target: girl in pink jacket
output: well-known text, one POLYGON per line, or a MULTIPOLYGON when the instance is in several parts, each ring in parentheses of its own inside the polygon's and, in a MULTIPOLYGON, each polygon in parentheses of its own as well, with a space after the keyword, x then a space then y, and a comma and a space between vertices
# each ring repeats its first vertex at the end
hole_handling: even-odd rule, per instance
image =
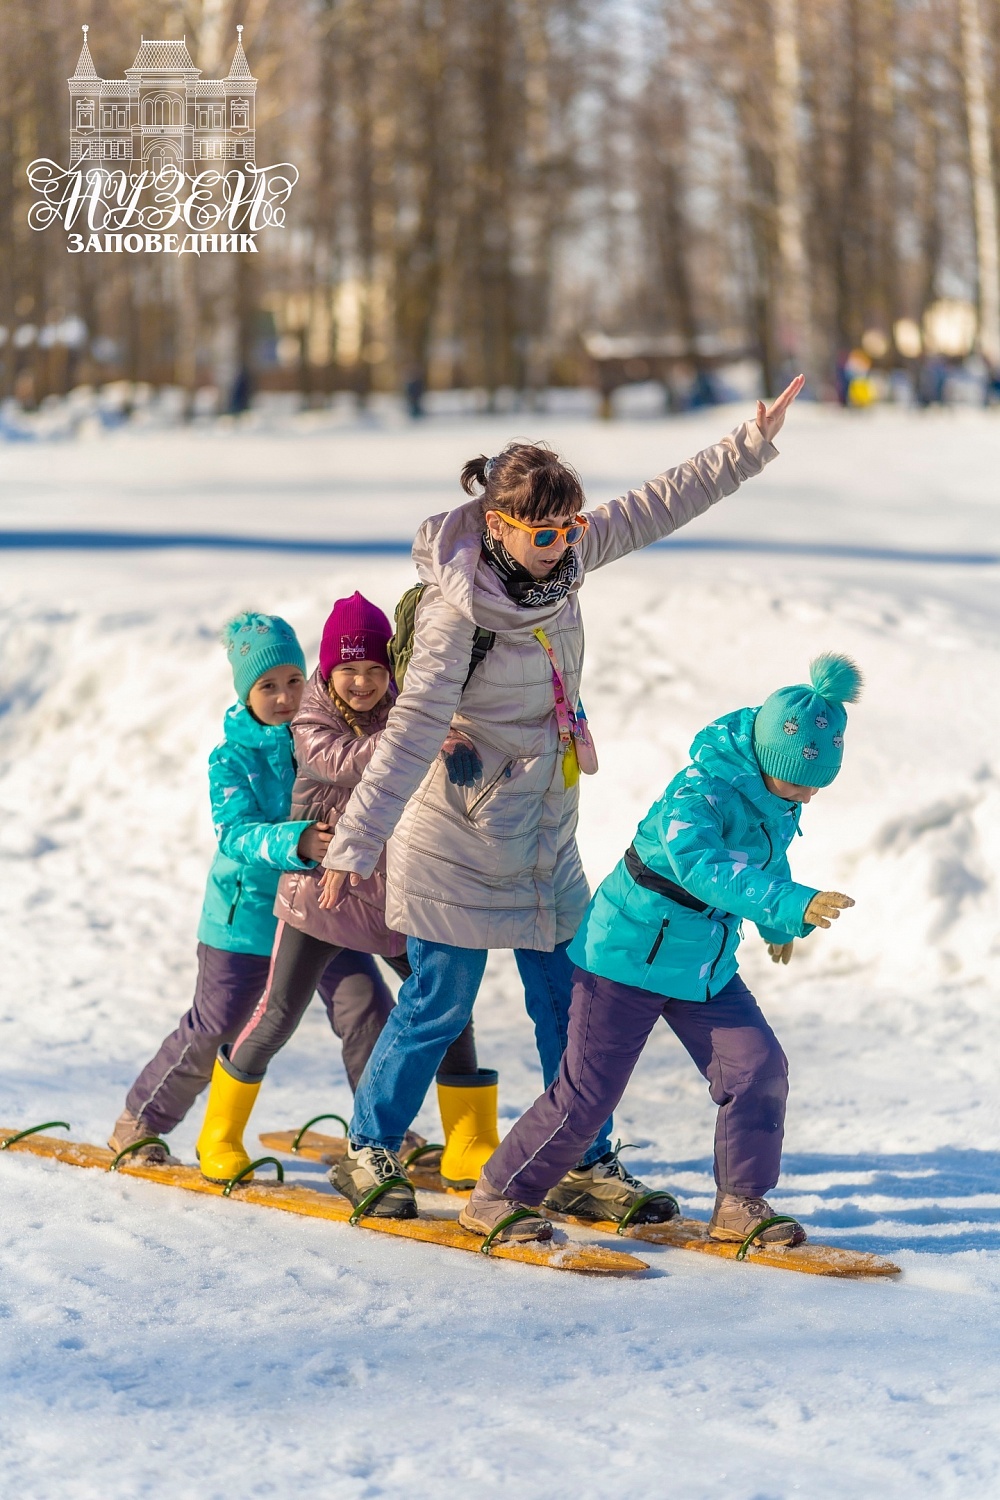
MULTIPOLYGON (((385 863, 381 858, 370 876, 350 889, 334 909, 323 910, 318 901, 323 869, 314 866, 286 872, 280 879, 274 911, 278 921, 267 985, 256 1009, 233 1044, 220 1048, 198 1149, 203 1175, 213 1180, 229 1180, 250 1164, 241 1137, 269 1062, 295 1031, 328 964, 343 950, 377 954, 403 979, 409 976, 405 936, 387 927, 385 916, 385 863)), ((292 726, 297 771, 289 816, 332 831, 379 743, 394 697, 387 648, 393 629, 381 610, 358 593, 336 602, 323 630, 318 667, 308 682, 292 726)), ((354 1090, 393 1005, 385 985, 373 991, 363 974, 357 975, 357 1009, 367 1011, 364 1022, 344 1038, 344 1065, 354 1090)), ((471 1023, 449 1050, 439 1073, 439 1088, 453 1087, 456 1080, 496 1081, 496 1076, 479 1073, 471 1023)))

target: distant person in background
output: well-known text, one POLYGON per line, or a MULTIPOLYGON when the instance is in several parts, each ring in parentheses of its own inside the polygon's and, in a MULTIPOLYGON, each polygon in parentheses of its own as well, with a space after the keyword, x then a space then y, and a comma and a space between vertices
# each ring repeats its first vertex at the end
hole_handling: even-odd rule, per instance
MULTIPOLYGON (((798 376, 770 407, 694 458, 585 515, 581 479, 548 448, 514 441, 494 457, 467 462, 460 481, 472 500, 423 524, 412 551, 424 588, 416 608, 413 652, 402 689, 377 749, 343 812, 327 854, 323 903, 334 909, 348 885, 370 878, 388 842, 386 921, 407 935, 412 977, 405 982, 357 1089, 348 1154, 330 1178, 355 1205, 381 1186, 386 1192, 366 1212, 411 1218, 417 1208, 396 1153, 449 1046, 471 1018, 490 949, 514 949, 546 1086, 556 1078, 566 1041, 573 968, 566 951, 586 909, 590 894, 576 843, 580 772, 597 769, 578 699, 585 646, 579 592, 588 573, 673 533, 758 473, 777 453, 772 443, 804 381, 798 376), (469 668, 478 635, 494 638, 477 666, 469 668)), ((668 1218, 673 1200, 653 1193, 624 1170, 611 1146, 609 1120, 596 1130, 562 1196, 567 1211, 587 1218, 668 1218)))
POLYGON ((253 382, 251 372, 248 366, 242 365, 238 371, 231 389, 229 410, 230 414, 238 415, 250 409, 253 397, 253 382))
POLYGON ((937 355, 924 355, 920 360, 917 368, 916 387, 916 397, 918 405, 925 409, 933 405, 947 405, 947 365, 944 359, 937 355))
MULTIPOLYGON (((219 1046, 232 1041, 248 1022, 266 986, 277 923, 272 910, 282 872, 308 872, 321 860, 332 835, 326 822, 311 816, 288 822, 295 767, 290 726, 305 689, 305 658, 293 629, 280 617, 247 611, 230 620, 223 633, 238 699, 225 715, 224 738, 209 758, 209 786, 218 848, 209 873, 198 933, 198 974, 193 1004, 134 1082, 108 1144, 118 1152, 147 1137, 167 1135, 183 1120, 212 1077, 219 1046)), ((348 1062, 364 1047, 356 1065, 360 1071, 394 1001, 369 953, 343 952, 321 969, 316 984, 348 1062)), ((160 1165, 172 1160, 162 1145, 150 1144, 135 1154, 160 1165)))
POLYGON ((404 384, 404 394, 408 413, 411 419, 417 420, 425 416, 424 400, 425 384, 422 372, 418 368, 410 373, 404 384))

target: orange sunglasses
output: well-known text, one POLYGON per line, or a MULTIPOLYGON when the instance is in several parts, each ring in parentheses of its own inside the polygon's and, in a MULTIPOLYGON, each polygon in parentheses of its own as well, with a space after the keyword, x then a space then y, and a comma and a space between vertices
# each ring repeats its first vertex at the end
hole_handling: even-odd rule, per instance
POLYGON ((562 537, 568 547, 573 547, 581 541, 589 526, 589 518, 583 514, 576 516, 573 521, 561 527, 541 526, 526 523, 498 510, 494 513, 511 526, 531 534, 533 547, 544 550, 553 545, 558 538, 562 537))

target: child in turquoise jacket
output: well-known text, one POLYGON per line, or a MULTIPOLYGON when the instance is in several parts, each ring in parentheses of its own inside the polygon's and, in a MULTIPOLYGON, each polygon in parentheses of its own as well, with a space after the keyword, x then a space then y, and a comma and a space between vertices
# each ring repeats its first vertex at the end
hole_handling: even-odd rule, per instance
MULTIPOLYGON (((537 1207, 577 1214, 585 1189, 574 1187, 574 1169, 607 1116, 615 1109, 658 1017, 664 1017, 707 1080, 718 1111, 715 1145, 716 1204, 709 1231, 716 1239, 801 1244, 806 1234, 795 1220, 774 1214, 764 1195, 778 1182, 788 1082, 786 1058, 752 995, 738 974, 736 955, 745 919, 754 922, 775 962, 789 962, 795 941, 830 923, 854 901, 838 892, 822 892, 792 880, 786 852, 799 827, 801 807, 838 775, 842 760, 847 704, 860 696, 861 675, 849 659, 825 654, 812 663, 810 684, 780 689, 758 709, 742 708, 705 727, 693 741, 690 760, 642 820, 630 849, 596 892, 567 954, 576 966, 567 1046, 558 1078, 517 1123, 487 1164, 460 1222, 474 1232, 487 1234, 522 1207, 534 1214, 501 1228, 500 1238, 548 1238, 552 1229, 537 1207)), ((680 1212, 671 1194, 651 1194, 631 1219, 662 1221, 680 1212)))
MULTIPOLYGON (((198 933, 198 972, 193 1005, 134 1082, 108 1144, 117 1152, 147 1137, 164 1137, 183 1119, 211 1078, 217 1051, 244 1028, 265 989, 277 922, 272 910, 281 873, 314 868, 326 851, 332 833, 322 822, 287 820, 296 773, 290 725, 305 690, 305 657, 293 630, 282 618, 245 611, 226 624, 224 637, 239 700, 224 715, 224 740, 210 753, 209 780, 212 816, 218 847, 210 867, 198 933)), ((343 950, 327 965, 318 987, 333 1028, 346 1048, 370 1050, 393 1005, 391 994, 370 955, 343 950)), ((162 1146, 150 1143, 139 1150, 144 1159, 160 1162, 170 1159, 162 1146)))

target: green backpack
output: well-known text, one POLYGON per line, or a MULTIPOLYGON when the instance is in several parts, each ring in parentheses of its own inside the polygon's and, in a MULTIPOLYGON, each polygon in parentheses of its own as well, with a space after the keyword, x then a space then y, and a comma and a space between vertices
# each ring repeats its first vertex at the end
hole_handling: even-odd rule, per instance
MULTIPOLYGON (((426 585, 420 582, 406 591, 400 599, 394 612, 395 632, 388 644, 388 655, 397 691, 402 693, 405 676, 412 657, 415 637, 415 618, 417 605, 426 585)), ((470 664, 463 688, 467 686, 476 668, 495 644, 496 633, 476 626, 473 641, 470 664)))

